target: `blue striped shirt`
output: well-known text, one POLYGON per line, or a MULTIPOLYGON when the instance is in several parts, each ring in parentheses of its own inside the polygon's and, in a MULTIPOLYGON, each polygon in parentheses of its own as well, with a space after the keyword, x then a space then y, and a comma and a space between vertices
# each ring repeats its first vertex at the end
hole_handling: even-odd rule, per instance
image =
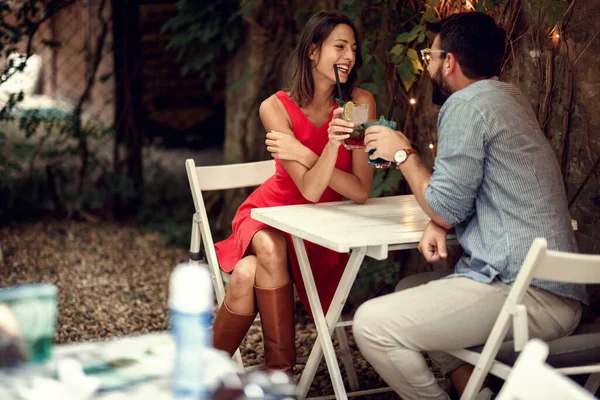
MULTIPOLYGON (((451 95, 440 111, 438 121, 438 150, 430 183, 424 197, 432 210, 455 227, 457 239, 464 250, 452 276, 461 276, 487 283, 497 279, 507 284, 514 281, 534 238, 543 237, 547 239, 549 249, 571 252, 576 252, 577 248, 560 170, 553 152, 542 132, 529 102, 516 87, 495 79, 479 81, 451 95)), ((575 299, 587 303, 587 295, 584 285, 534 280, 533 285, 558 295, 575 299)))

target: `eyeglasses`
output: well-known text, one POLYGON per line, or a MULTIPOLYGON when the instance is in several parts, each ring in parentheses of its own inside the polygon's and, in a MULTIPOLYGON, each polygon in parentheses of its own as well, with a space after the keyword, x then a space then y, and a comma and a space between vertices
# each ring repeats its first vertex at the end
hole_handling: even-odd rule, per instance
POLYGON ((433 54, 440 54, 440 57, 444 57, 447 53, 447 51, 443 50, 433 50, 429 48, 424 49, 420 50, 423 61, 425 65, 428 65, 431 61, 432 57, 430 56, 433 54))

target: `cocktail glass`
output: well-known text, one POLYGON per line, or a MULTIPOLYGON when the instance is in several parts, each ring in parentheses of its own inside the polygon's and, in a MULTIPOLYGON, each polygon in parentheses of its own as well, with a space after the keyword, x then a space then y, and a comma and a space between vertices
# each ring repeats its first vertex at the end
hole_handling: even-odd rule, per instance
MULTIPOLYGON (((371 159, 370 157, 377 149, 371 149, 368 154, 369 156, 368 161, 368 165, 374 168, 379 169, 383 169, 387 168, 391 165, 390 161, 381 158, 371 159)), ((365 129, 371 126, 386 126, 392 129, 392 130, 396 130, 397 124, 395 121, 390 121, 383 118, 383 116, 378 120, 370 121, 365 124, 365 129)))
POLYGON ((365 146, 364 141, 365 129, 365 124, 368 120, 369 107, 367 103, 359 105, 355 105, 350 119, 350 122, 354 123, 353 131, 350 133, 350 137, 344 140, 343 144, 345 148, 351 150, 364 148, 365 146))

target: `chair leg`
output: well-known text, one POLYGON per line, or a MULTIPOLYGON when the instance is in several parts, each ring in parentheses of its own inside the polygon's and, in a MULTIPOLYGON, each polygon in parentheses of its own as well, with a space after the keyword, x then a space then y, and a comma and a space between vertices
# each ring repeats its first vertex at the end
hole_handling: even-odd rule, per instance
POLYGON ((238 348, 233 356, 233 358, 236 363, 243 368, 244 366, 243 360, 239 348, 238 348))
POLYGON ((589 377, 586 382, 584 388, 589 391, 594 396, 596 392, 600 386, 600 373, 594 373, 589 376, 589 377))
POLYGON ((191 237, 190 241, 189 260, 190 264, 198 264, 199 259, 199 255, 201 243, 200 238, 200 226, 196 218, 195 214, 192 219, 191 237))
POLYGON ((347 335, 344 327, 337 327, 335 330, 336 335, 340 348, 341 354, 340 356, 346 372, 349 384, 350 390, 353 391, 358 391, 360 387, 359 386, 358 378, 356 372, 351 351, 349 345, 347 335))

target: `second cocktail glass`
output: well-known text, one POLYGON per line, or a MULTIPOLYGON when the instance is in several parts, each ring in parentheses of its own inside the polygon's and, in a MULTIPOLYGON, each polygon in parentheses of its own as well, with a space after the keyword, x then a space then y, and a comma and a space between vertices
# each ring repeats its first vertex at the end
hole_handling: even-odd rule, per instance
MULTIPOLYGON (((369 151, 368 165, 374 168, 379 169, 384 169, 390 167, 391 162, 382 158, 371 159, 370 157, 377 149, 373 149, 369 151)), ((365 124, 365 130, 371 126, 386 126, 392 129, 392 130, 396 130, 397 124, 395 121, 386 120, 382 115, 379 120, 370 121, 365 124)))

